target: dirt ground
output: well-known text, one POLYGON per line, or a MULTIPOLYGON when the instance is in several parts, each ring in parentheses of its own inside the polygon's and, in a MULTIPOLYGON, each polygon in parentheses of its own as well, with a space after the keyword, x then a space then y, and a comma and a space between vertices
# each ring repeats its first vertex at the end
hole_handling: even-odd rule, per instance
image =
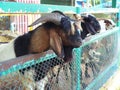
POLYGON ((107 79, 109 80, 98 90, 120 90, 120 67, 114 74, 114 75, 109 78, 111 79, 107 79))

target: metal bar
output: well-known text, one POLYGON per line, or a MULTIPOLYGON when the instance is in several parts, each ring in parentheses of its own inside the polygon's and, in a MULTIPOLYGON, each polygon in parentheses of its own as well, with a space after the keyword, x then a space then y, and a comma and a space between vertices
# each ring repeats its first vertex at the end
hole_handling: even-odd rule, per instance
POLYGON ((76 77, 77 81, 76 82, 76 90, 80 90, 81 89, 80 85, 81 71, 81 57, 82 51, 82 47, 81 47, 77 49, 75 49, 75 55, 76 59, 75 62, 76 60, 75 64, 76 68, 76 74, 77 72, 76 77))
POLYGON ((75 9, 76 11, 75 7, 70 6, 56 5, 41 4, 28 4, 24 3, 10 2, 0 2, 0 12, 4 14, 5 13, 48 13, 55 10, 59 10, 65 13, 76 13, 76 12, 75 9))
MULTIPOLYGON (((81 64, 81 60, 82 48, 81 47, 77 49, 75 49, 75 56, 76 58, 75 63, 77 74, 76 88, 76 90, 80 90, 81 86, 80 88, 80 83, 81 71, 81 67, 80 69, 81 64)), ((78 15, 81 11, 81 8, 76 8, 76 12, 78 15)))
MULTIPOLYGON (((24 64, 26 62, 34 59, 35 60, 39 59, 40 57, 44 57, 48 54, 54 54, 53 51, 49 50, 49 51, 43 53, 37 54, 32 54, 23 56, 16 58, 12 59, 2 62, 0 62, 0 69, 6 70, 10 68, 11 66, 19 64, 24 64)), ((41 60, 41 62, 42 62, 42 61, 41 60)))
POLYGON ((116 6, 117 0, 112 0, 112 8, 116 8, 116 6))
POLYGON ((119 11, 116 16, 117 18, 117 25, 119 28, 120 24, 120 8, 119 11))
POLYGON ((115 8, 93 8, 95 7, 91 8, 87 8, 86 10, 86 8, 82 8, 82 9, 79 7, 68 6, 58 5, 54 5, 38 4, 27 4, 23 3, 9 2, 0 2, 0 14, 2 15, 6 15, 4 14, 8 15, 12 14, 10 15, 26 14, 37 14, 44 13, 48 13, 55 10, 59 10, 67 14, 74 14, 79 12, 80 13, 89 13, 87 12, 92 13, 115 13, 119 12, 119 9, 115 8), (79 11, 76 11, 77 10, 79 11))
POLYGON ((90 8, 82 8, 80 12, 81 13, 118 13, 119 11, 119 9, 115 8, 96 8, 92 7, 90 8))

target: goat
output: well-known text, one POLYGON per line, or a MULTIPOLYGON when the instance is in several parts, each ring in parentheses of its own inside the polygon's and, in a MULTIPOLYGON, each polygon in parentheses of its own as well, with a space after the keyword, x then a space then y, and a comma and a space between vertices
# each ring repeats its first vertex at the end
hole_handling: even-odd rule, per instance
MULTIPOLYGON (((100 32, 101 31, 101 27, 100 23, 96 17, 90 14, 89 15, 85 15, 79 16, 80 15, 75 15, 75 17, 77 20, 81 20, 82 17, 82 20, 80 24, 82 29, 80 30, 82 30, 81 33, 81 38, 84 40, 88 38, 85 38, 89 35, 94 35, 100 32)), ((88 71, 88 67, 90 70, 90 68, 94 69, 91 67, 89 68, 88 64, 91 64, 87 61, 89 61, 88 58, 89 60, 89 55, 88 54, 89 50, 87 50, 87 48, 86 46, 84 50, 84 47, 83 50, 82 62, 81 67, 82 70, 81 75, 81 87, 84 88, 86 87, 86 82, 85 84, 84 80, 82 80, 84 76, 89 77, 88 71), (87 51, 85 51, 86 49, 87 51), (87 65, 86 63, 87 62, 87 65)))
POLYGON ((88 34, 94 35, 100 32, 101 28, 99 21, 96 19, 96 17, 90 14, 88 15, 83 15, 80 17, 79 15, 75 15, 75 17, 78 21, 79 20, 82 18, 80 25, 82 29, 81 34, 81 38, 84 39, 86 38, 88 34))
POLYGON ((117 25, 112 21, 114 20, 108 19, 99 19, 99 24, 100 22, 101 29, 100 33, 102 32, 106 32, 104 31, 112 29, 117 25))
MULTIPOLYGON (((101 55, 100 55, 101 53, 96 51, 96 47, 97 47, 103 43, 100 41, 98 42, 97 40, 97 42, 92 44, 89 46, 84 47, 83 50, 83 54, 82 58, 83 57, 81 66, 82 70, 81 74, 82 76, 82 78, 80 78, 84 80, 81 80, 81 84, 83 86, 80 86, 84 88, 86 87, 88 83, 90 83, 91 80, 92 82, 93 77, 97 75, 99 73, 100 69, 100 64, 99 66, 100 61, 99 60, 101 55), (85 79, 85 80, 83 79, 84 77, 85 79), (88 47, 90 48, 87 48, 88 47)), ((108 19, 98 19, 96 17, 96 20, 98 20, 99 23, 101 28, 99 32, 99 33, 104 32, 107 30, 111 29, 116 26, 115 25, 115 24, 112 20, 108 19)), ((82 33, 81 36, 82 38, 82 33)), ((107 46, 106 44, 105 46, 107 46)))
MULTIPOLYGON (((30 25, 31 26, 33 26, 37 24, 42 23, 41 25, 36 28, 32 31, 30 31, 27 33, 18 37, 9 43, 4 45, 0 46, 1 50, 0 51, 0 62, 3 61, 13 58, 18 57, 29 54, 40 53, 48 50, 51 49, 56 53, 56 55, 64 60, 64 62, 68 62, 68 61, 72 60, 72 52, 73 48, 77 48, 81 45, 82 41, 80 34, 80 33, 77 23, 76 25, 76 21, 71 19, 67 16, 63 14, 60 14, 63 12, 54 11, 56 12, 53 12, 41 17, 30 25)), ((45 73, 43 72, 39 72, 43 74, 42 78, 44 78, 51 67, 55 67, 53 66, 49 67, 48 67, 45 73)), ((46 63, 48 62, 46 62, 40 63, 41 67, 44 63, 46 63)), ((52 61, 47 61, 50 62, 52 61)))
MULTIPOLYGON (((13 44, 13 47, 15 51, 15 56, 13 56, 13 58, 21 56, 32 53, 40 53, 49 49, 52 49, 59 57, 63 58, 65 53, 64 52, 64 47, 67 46, 74 47, 72 48, 79 47, 81 44, 81 39, 79 31, 77 25, 73 25, 76 23, 74 21, 70 20, 71 19, 58 13, 50 13, 49 15, 43 16, 37 20, 32 24, 29 26, 33 26, 34 24, 34 23, 46 22, 36 28, 35 30, 31 31, 30 31, 26 34, 20 36, 16 38, 16 39, 9 43, 7 44, 13 44), (45 36, 45 38, 44 39, 40 39, 43 38, 43 37, 45 36), (61 24, 62 25, 57 25, 57 24, 61 24)), ((1 56, 0 59, 0 60, 4 60, 1 56)), ((8 59, 10 59, 9 56, 8 59)))

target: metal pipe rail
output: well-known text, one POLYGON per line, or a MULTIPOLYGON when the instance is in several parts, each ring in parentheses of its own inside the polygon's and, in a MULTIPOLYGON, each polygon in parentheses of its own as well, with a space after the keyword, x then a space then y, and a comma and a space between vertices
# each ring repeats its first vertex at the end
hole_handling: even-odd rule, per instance
POLYGON ((48 13, 55 10, 59 10, 67 14, 73 14, 78 13, 76 14, 85 13, 118 13, 119 11, 119 9, 115 8, 93 8, 95 7, 91 8, 83 8, 71 6, 54 5, 40 4, 27 4, 23 3, 9 2, 0 2, 0 15, 2 16, 7 15, 11 15, 26 14, 35 14, 48 13))

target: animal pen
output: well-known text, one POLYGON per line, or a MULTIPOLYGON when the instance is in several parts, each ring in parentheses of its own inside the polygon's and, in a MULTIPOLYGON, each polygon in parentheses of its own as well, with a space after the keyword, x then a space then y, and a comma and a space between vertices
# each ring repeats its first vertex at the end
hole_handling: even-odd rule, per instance
MULTIPOLYGON (((59 63, 60 67, 54 67, 55 71, 54 73, 52 69, 48 70, 50 71, 45 75, 50 79, 47 82, 46 87, 51 88, 53 90, 98 90, 107 80, 118 68, 118 65, 120 61, 120 47, 119 49, 120 43, 120 27, 116 27, 120 25, 118 21, 118 25, 114 28, 111 30, 109 30, 104 33, 100 33, 96 35, 91 36, 85 39, 80 47, 76 49, 74 49, 74 57, 72 61, 68 63, 64 64, 60 58, 57 58, 55 54, 51 51, 48 51, 40 54, 36 54, 28 55, 13 59, 3 62, 0 63, 0 90, 31 90, 29 89, 25 89, 27 85, 34 87, 34 83, 32 79, 31 80, 32 73, 23 73, 27 74, 23 76, 20 75, 19 71, 24 71, 25 67, 29 70, 33 68, 37 69, 40 71, 39 67, 41 67, 43 72, 44 71, 45 71, 47 67, 51 66, 52 64, 59 63), (52 63, 45 63, 49 61, 55 61, 52 63), (43 64, 42 65, 39 63, 43 62, 43 64), (25 86, 21 85, 24 83, 25 86)), ((85 9, 85 8, 82 9, 78 7, 66 6, 49 5, 35 4, 29 4, 10 2, 0 2, 0 14, 1 16, 8 15, 20 15, 27 14, 25 15, 34 14, 43 14, 48 13, 55 10, 59 10, 67 14, 73 14, 78 13, 76 14, 91 13, 112 13, 116 14, 116 17, 119 18, 119 9, 113 8, 89 8, 85 9)), ((42 82, 38 84, 42 89, 42 82)), ((38 74, 41 75, 36 77, 38 78, 42 78, 42 75, 38 74)))

